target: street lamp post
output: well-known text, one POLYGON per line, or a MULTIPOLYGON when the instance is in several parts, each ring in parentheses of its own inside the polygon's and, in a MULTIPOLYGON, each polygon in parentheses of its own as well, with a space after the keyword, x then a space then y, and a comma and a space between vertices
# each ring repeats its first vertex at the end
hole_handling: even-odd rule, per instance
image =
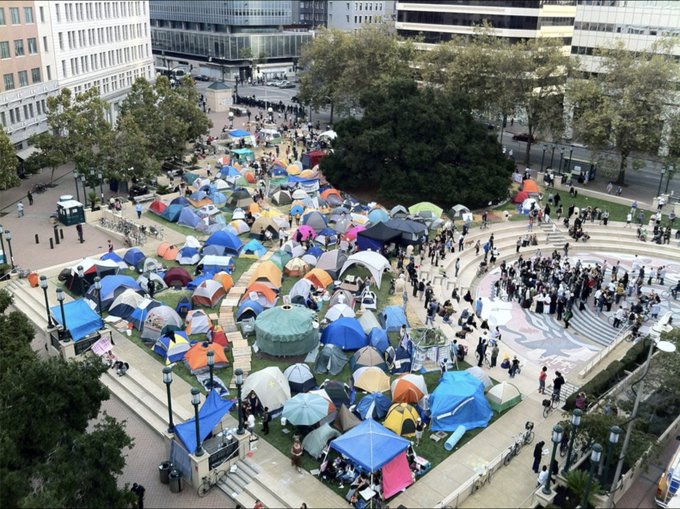
POLYGON ((5 263, 7 259, 7 256, 5 252, 4 239, 4 228, 1 224, 0 227, 0 248, 2 251, 2 255, 4 259, 5 263))
POLYGON ((603 486, 606 483, 610 464, 611 458, 615 445, 618 443, 622 430, 619 426, 614 425, 610 429, 608 440, 605 463, 603 472, 601 472, 601 477, 603 486))
POLYGON ((200 403, 200 393, 198 389, 192 386, 191 393, 191 402, 194 407, 195 419, 196 445, 196 449, 194 454, 199 457, 203 455, 204 453, 201 442, 200 435, 199 412, 198 407, 200 403))
POLYGON ((214 386, 214 378, 213 374, 214 368, 214 362, 215 364, 214 357, 215 353, 213 349, 209 349, 207 353, 207 362, 209 369, 210 379, 210 383, 209 390, 212 390, 214 386))
POLYGON ((234 372, 237 391, 238 415, 238 424, 237 435, 243 435, 245 432, 243 420, 242 397, 243 374, 243 370, 241 368, 237 368, 234 372))
POLYGON ((84 286, 84 270, 81 264, 77 268, 77 272, 79 279, 80 295, 84 295, 85 291, 84 286))
POLYGON ((172 371, 172 367, 167 366, 163 368, 163 381, 166 386, 168 407, 168 420, 169 424, 168 429, 168 433, 174 433, 175 429, 174 428, 172 409, 171 388, 171 384, 173 380, 172 371))
POLYGON ((232 129, 233 129, 234 115, 233 111, 229 111, 228 115, 229 121, 229 128, 232 129))
POLYGON ((48 294, 47 296, 48 284, 47 277, 41 274, 39 284, 41 289, 43 290, 46 310, 47 316, 48 328, 52 328, 54 325, 52 321, 49 305, 48 294))
POLYGON ((563 470, 566 474, 569 470, 571 465, 572 459, 573 447, 578 429, 581 423, 582 413, 581 409, 575 409, 572 414, 571 421, 572 429, 568 448, 568 452, 566 461, 565 466, 563 470))
POLYGON ((77 201, 79 201, 80 203, 79 188, 79 178, 80 176, 78 172, 74 170, 73 175, 75 183, 76 195, 77 201))
POLYGON ((594 443, 591 450, 590 463, 590 467, 588 481, 580 506, 581 508, 586 509, 589 507, 589 500, 590 492, 594 475, 595 465, 599 464, 601 456, 602 451, 602 447, 599 443, 594 443))
POLYGON ((61 338, 64 342, 68 342, 69 340, 67 332, 67 327, 65 314, 64 307, 64 293, 62 288, 57 288, 56 292, 57 294, 57 299, 59 303, 62 321, 62 325, 61 338))
POLYGON ((83 201, 87 206, 87 195, 86 180, 86 176, 84 173, 80 175, 80 177, 83 189, 83 201))
POLYGON ((98 305, 98 309, 100 317, 101 318, 103 319, 102 313, 101 292, 102 287, 101 283, 101 279, 98 275, 94 280, 94 286, 96 290, 97 294, 98 305))
POLYGON ((569 158, 565 171, 571 171, 571 167, 573 151, 573 146, 570 146, 569 158))
POLYGON ((554 155, 556 146, 557 145, 553 144, 551 146, 552 149, 551 154, 550 164, 550 168, 553 168, 554 155))
POLYGON ((545 157, 545 153, 547 149, 548 148, 546 144, 543 144, 542 151, 541 166, 541 170, 539 171, 543 172, 544 162, 545 157))
POLYGON ((103 174, 100 170, 98 173, 98 174, 100 193, 102 200, 102 204, 103 202, 103 174))
POLYGON ((12 246, 11 244, 12 236, 11 232, 7 229, 4 234, 5 238, 6 241, 7 239, 9 254, 9 259, 12 271, 13 270, 15 269, 12 246))
POLYGON ((618 460, 615 472, 609 492, 607 507, 613 507, 614 496, 619 480, 621 476, 635 421, 638 415, 639 407, 644 389, 644 380, 649 370, 655 345, 661 351, 667 353, 671 353, 675 351, 675 345, 669 342, 660 340, 660 333, 672 330, 672 326, 669 325, 672 319, 671 312, 667 312, 660 318, 650 331, 649 339, 650 343, 647 358, 645 362, 642 375, 637 383, 639 384, 632 412, 626 428, 626 432, 618 460))
POLYGON ((562 173, 562 167, 564 156, 564 148, 560 148, 560 156, 559 171, 560 176, 562 173))
POLYGON ((661 189, 663 181, 664 176, 666 172, 666 168, 664 166, 661 170, 660 179, 657 194, 657 196, 660 196, 661 192, 661 189))
POLYGON ((268 111, 269 121, 272 122, 273 122, 273 108, 271 107, 269 107, 267 111, 268 111))
POLYGON ((563 435, 563 428, 557 424, 553 429, 551 439, 553 443, 553 446, 551 458, 548 469, 549 473, 546 479, 545 484, 543 490, 543 494, 547 495, 551 495, 551 490, 550 486, 552 473, 552 466, 555 460, 556 453, 558 445, 561 443, 563 435))

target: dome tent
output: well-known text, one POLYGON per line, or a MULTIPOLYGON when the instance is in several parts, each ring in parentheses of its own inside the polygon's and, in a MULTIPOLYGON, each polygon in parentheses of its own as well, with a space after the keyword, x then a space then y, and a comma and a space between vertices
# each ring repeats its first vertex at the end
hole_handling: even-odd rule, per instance
POLYGON ((366 346, 361 348, 355 352, 350 360, 350 365, 352 372, 362 367, 374 366, 384 370, 388 369, 383 357, 377 349, 371 346, 366 346))
POLYGON ((299 305, 285 305, 266 310, 259 314, 255 322, 256 343, 258 348, 265 353, 274 356, 284 356, 303 355, 308 353, 318 345, 318 333, 314 325, 314 312, 299 305))
POLYGON ((331 344, 325 344, 317 356, 314 367, 314 373, 321 374, 328 373, 334 376, 338 375, 342 371, 348 360, 342 349, 335 345, 331 344))
POLYGON ((146 315, 143 325, 141 336, 142 339, 148 339, 155 340, 161 335, 161 331, 168 325, 179 328, 182 324, 182 320, 176 311, 170 307, 165 305, 161 305, 153 308, 146 315))
POLYGON ((167 285, 163 279, 158 273, 154 272, 145 272, 137 278, 137 282, 144 291, 148 293, 149 291, 149 282, 152 281, 154 282, 154 292, 156 293, 161 291, 167 289, 167 285))
POLYGON ((175 362, 181 361, 191 346, 185 332, 175 331, 164 334, 157 339, 153 347, 153 351, 164 358, 167 365, 175 362))
POLYGON ((325 344, 330 343, 338 346, 344 350, 355 350, 367 345, 368 341, 366 335, 363 331, 358 321, 354 318, 343 317, 329 324, 324 330, 321 337, 321 342, 325 344))
POLYGON ((220 299, 226 295, 224 288, 219 282, 211 279, 205 280, 197 287, 192 296, 192 301, 194 305, 198 305, 206 307, 213 307, 220 299))
POLYGON ((521 402, 522 396, 518 388, 513 384, 503 381, 490 389, 487 394, 487 398, 492 409, 499 413, 511 408, 521 402))
POLYGON ((244 401, 253 390, 260 400, 263 406, 268 407, 272 413, 283 407, 283 404, 291 397, 289 385, 287 380, 279 368, 271 366, 255 372, 253 372, 246 377, 242 388, 242 396, 244 401))
POLYGON ((430 408, 432 417, 431 426, 432 431, 453 431, 462 424, 468 430, 480 427, 486 427, 493 413, 484 395, 483 384, 468 372, 447 372, 443 376, 439 384, 430 395, 430 408))
POLYGON ((409 404, 405 403, 396 403, 391 406, 384 421, 384 426, 400 436, 410 437, 415 435, 416 427, 416 423, 419 418, 419 415, 415 408, 409 404))
POLYGON ((192 375, 208 372, 209 368, 207 358, 208 358, 207 351, 214 351, 214 369, 218 369, 228 367, 229 363, 222 346, 214 343, 202 342, 198 342, 191 347, 185 354, 183 360, 192 375))
POLYGON ((212 328, 212 323, 205 312, 202 310, 192 310, 187 312, 186 321, 186 331, 187 335, 198 334, 207 334, 212 328))
POLYGON ((290 365, 284 372, 284 375, 288 380, 290 387, 292 393, 299 393, 306 392, 317 386, 315 378, 308 365, 304 363, 298 363, 290 365))

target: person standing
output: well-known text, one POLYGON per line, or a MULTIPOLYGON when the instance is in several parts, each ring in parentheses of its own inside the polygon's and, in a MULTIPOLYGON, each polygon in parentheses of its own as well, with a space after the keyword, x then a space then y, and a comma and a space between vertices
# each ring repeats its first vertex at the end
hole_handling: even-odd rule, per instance
POLYGON ((409 297, 408 296, 408 292, 404 286, 404 288, 402 294, 403 310, 405 314, 407 310, 407 306, 409 297))
POLYGON ((556 371, 555 374, 556 376, 553 381, 553 396, 556 400, 560 400, 561 387, 565 384, 565 379, 559 371, 556 371))
POLYGON ((455 265, 455 277, 457 278, 459 274, 460 266, 460 260, 459 256, 456 260, 455 265))
POLYGON ((114 248, 111 240, 108 240, 108 253, 113 253, 114 248))
POLYGON ((479 296, 475 304, 475 313, 478 318, 481 318, 483 306, 482 298, 480 297, 479 296))
POLYGON ((144 505, 144 500, 145 488, 140 484, 134 483, 130 491, 137 496, 137 503, 136 507, 139 509, 143 509, 144 505))
POLYGON ((547 376, 547 367, 543 366, 539 374, 538 381, 539 379, 539 391, 538 389, 539 394, 545 394, 545 387, 547 376))
POLYGON ((141 217, 143 210, 142 204, 139 202, 137 202, 135 206, 135 209, 137 216, 138 219, 141 219, 141 217))
POLYGON ((539 468, 543 450, 545 443, 544 441, 539 441, 535 446, 533 453, 533 462, 532 469, 535 473, 539 473, 539 468))
POLYGON ((301 459, 303 452, 303 448, 300 442, 300 438, 296 435, 293 445, 291 449, 291 464, 296 468, 299 473, 301 473, 301 459))
POLYGON ((495 341, 494 343, 491 352, 490 367, 496 367, 497 363, 497 359, 499 354, 499 349, 498 345, 495 341))
POLYGON ((416 446, 419 446, 420 444, 425 426, 421 419, 419 418, 418 418, 416 423, 415 430, 416 442, 416 446))
POLYGON ((31 191, 29 190, 27 193, 27 199, 29 203, 29 206, 32 206, 33 204, 33 195, 31 191))
POLYGON ((262 416, 262 431, 264 435, 268 435, 269 433, 269 422, 270 418, 269 409, 268 407, 264 407, 263 413, 262 416))
POLYGON ((83 229, 82 224, 80 223, 76 225, 77 234, 79 239, 79 242, 82 244, 84 242, 83 229))
POLYGON ((147 284, 148 292, 150 299, 153 299, 155 293, 156 287, 155 283, 153 279, 151 279, 151 275, 149 275, 149 280, 147 284))
POLYGON ((24 206, 22 201, 20 200, 16 205, 18 217, 20 218, 24 216, 24 206))

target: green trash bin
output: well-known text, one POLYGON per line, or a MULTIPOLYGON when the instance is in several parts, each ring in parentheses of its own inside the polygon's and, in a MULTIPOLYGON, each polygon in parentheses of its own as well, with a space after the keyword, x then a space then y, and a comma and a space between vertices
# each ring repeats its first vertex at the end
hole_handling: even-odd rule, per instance
POLYGON ((158 465, 159 470, 160 482, 164 484, 169 484, 169 477, 170 473, 173 468, 173 464, 169 461, 165 461, 158 465))
POLYGON ((182 491, 182 475, 180 471, 176 469, 172 469, 169 473, 169 488, 172 493, 178 493, 182 491))

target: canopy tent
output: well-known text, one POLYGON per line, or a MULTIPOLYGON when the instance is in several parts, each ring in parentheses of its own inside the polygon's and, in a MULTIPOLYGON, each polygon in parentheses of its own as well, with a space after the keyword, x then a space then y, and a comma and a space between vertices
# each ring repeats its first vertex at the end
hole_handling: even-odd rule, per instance
POLYGON ((286 401, 283 406, 282 417, 286 418, 291 424, 298 426, 311 426, 318 423, 325 418, 331 413, 335 411, 335 405, 330 401, 319 394, 307 393, 299 393, 286 401))
POLYGON ((126 289, 116 297, 109 308, 108 314, 127 320, 134 311, 146 298, 137 291, 130 288, 126 289))
MULTIPOLYGON (((213 428, 217 425, 228 412, 235 403, 233 400, 223 400, 217 391, 211 390, 208 394, 198 414, 199 431, 200 433, 199 437, 201 441, 205 440, 212 432, 213 428)), ((197 449, 196 436, 196 426, 194 417, 182 423, 175 425, 175 433, 182 443, 188 452, 192 453, 197 449)))
POLYGON ((279 368, 271 366, 258 371, 254 372, 246 376, 242 389, 243 400, 250 394, 253 390, 264 407, 268 407, 271 412, 274 412, 282 407, 287 400, 291 397, 289 385, 287 380, 279 368))
POLYGON ((376 392, 364 396, 356 406, 356 413, 358 413, 362 420, 368 419, 381 420, 386 416, 392 401, 380 392, 376 392))
POLYGON ((434 217, 439 217, 443 214, 443 209, 434 204, 430 202, 420 202, 409 207, 409 211, 413 216, 421 212, 431 212, 434 217))
POLYGON ((522 396, 518 388, 513 384, 504 381, 491 388, 487 394, 487 398, 492 409, 497 412, 500 413, 511 408, 521 402, 522 396))
POLYGON ((63 303, 63 309, 65 320, 65 325, 62 317, 60 306, 54 306, 50 308, 52 316, 56 323, 64 327, 70 334, 73 341, 78 341, 103 328, 103 323, 100 316, 82 299, 78 299, 73 301, 63 303))
POLYGON ((163 279, 168 286, 169 287, 174 286, 185 287, 192 280, 192 276, 182 267, 172 267, 164 274, 163 279))
POLYGON ((377 287, 380 289, 383 272, 390 269, 391 265, 387 259, 379 253, 371 251, 361 251, 348 257, 340 272, 340 276, 350 267, 355 264, 357 264, 367 268, 373 277, 377 287))
POLYGON ((197 287, 192 296, 192 302, 194 305, 198 305, 206 307, 214 307, 220 299, 226 295, 224 288, 219 282, 209 279, 204 281, 197 287))
POLYGON ((370 310, 366 310, 358 319, 359 322, 363 330, 366 334, 370 333, 372 329, 381 327, 379 322, 374 313, 370 310))
POLYGON ((335 345, 331 344, 326 344, 317 355, 314 367, 314 373, 320 374, 327 373, 336 376, 342 371, 348 360, 342 349, 335 345))
POLYGON ((369 392, 384 392, 390 390, 390 379, 383 369, 375 366, 370 366, 368 367, 361 367, 355 370, 352 376, 354 387, 369 392))
POLYGON ((207 334, 212 328, 212 322, 204 311, 196 309, 198 310, 189 310, 186 317, 186 331, 187 335, 200 334, 207 334))
POLYGON ((307 354, 318 345, 318 333, 314 325, 314 312, 306 307, 292 304, 269 309, 259 314, 255 321, 256 345, 264 353, 275 356, 291 356, 307 354))
POLYGON ((385 371, 387 368, 382 354, 375 348, 371 346, 366 346, 356 351, 352 356, 350 360, 350 367, 352 371, 356 370, 363 367, 367 367, 371 366, 376 367, 385 371))
POLYGON ((408 403, 394 403, 389 409, 383 425, 388 429, 401 436, 406 436, 411 437, 415 435, 417 420, 419 419, 419 415, 416 409, 408 403))
POLYGON ((491 379, 486 373, 483 369, 477 366, 472 366, 464 370, 472 374, 476 378, 483 384, 485 393, 489 389, 494 385, 491 379))
POLYGON ((179 331, 169 331, 158 338, 152 348, 154 352, 163 357, 166 365, 181 361, 186 353, 190 348, 190 343, 186 333, 179 331))
POLYGON ((213 369, 218 369, 227 367, 229 363, 224 351, 223 346, 215 343, 202 342, 198 342, 191 347, 184 355, 184 362, 192 375, 209 372, 208 357, 207 351, 213 351, 214 364, 213 369))
POLYGON ((429 401, 432 418, 430 430, 451 432, 461 425, 468 430, 480 427, 486 427, 493 414, 492 410, 484 396, 483 384, 468 372, 455 372, 449 371, 444 374, 439 384, 430 395, 429 401))
POLYGON ((421 375, 408 373, 410 374, 405 374, 393 381, 391 386, 392 400, 396 403, 406 403, 417 404, 429 393, 423 376, 421 375))
POLYGON ((402 306, 396 306, 386 306, 381 313, 380 318, 383 328, 388 332, 399 332, 404 325, 410 327, 402 306))
POLYGON ((247 299, 239 304, 236 315, 236 320, 241 321, 249 319, 255 319, 258 315, 264 311, 264 307, 258 302, 253 300, 247 299))
POLYGON ((352 318, 343 317, 329 324, 323 331, 321 337, 322 344, 332 344, 337 346, 344 350, 355 350, 367 345, 367 339, 366 335, 356 319, 352 318))
POLYGON ((347 405, 341 405, 338 410, 338 414, 332 424, 332 427, 343 433, 359 425, 361 421, 355 414, 348 409, 347 405))
POLYGON ((353 318, 356 316, 354 310, 346 304, 342 304, 338 303, 329 308, 325 315, 325 319, 331 322, 343 317, 353 318))
POLYGON ((373 473, 380 469, 394 458, 405 451, 410 445, 410 441, 397 435, 372 419, 362 422, 341 436, 331 442, 331 448, 344 455, 366 472, 373 473))
POLYGON ((308 365, 304 363, 297 363, 291 365, 284 371, 284 375, 287 379, 292 393, 302 393, 313 389, 317 384, 314 376, 308 365))
MULTIPOLYGON (((358 232, 356 240, 358 246, 360 250, 369 250, 380 251, 388 244, 392 242, 398 243, 401 236, 401 232, 389 227, 383 222, 379 222, 371 221, 375 224, 369 228, 362 231, 358 232)), ((381 209, 377 209, 371 212, 374 213, 381 212, 381 209)), ((388 219, 383 220, 387 221, 388 219)))
POLYGON ((340 435, 339 431, 331 427, 328 423, 324 423, 319 427, 311 431, 302 441, 303 449, 314 458, 317 459, 321 456, 329 442, 340 435))

